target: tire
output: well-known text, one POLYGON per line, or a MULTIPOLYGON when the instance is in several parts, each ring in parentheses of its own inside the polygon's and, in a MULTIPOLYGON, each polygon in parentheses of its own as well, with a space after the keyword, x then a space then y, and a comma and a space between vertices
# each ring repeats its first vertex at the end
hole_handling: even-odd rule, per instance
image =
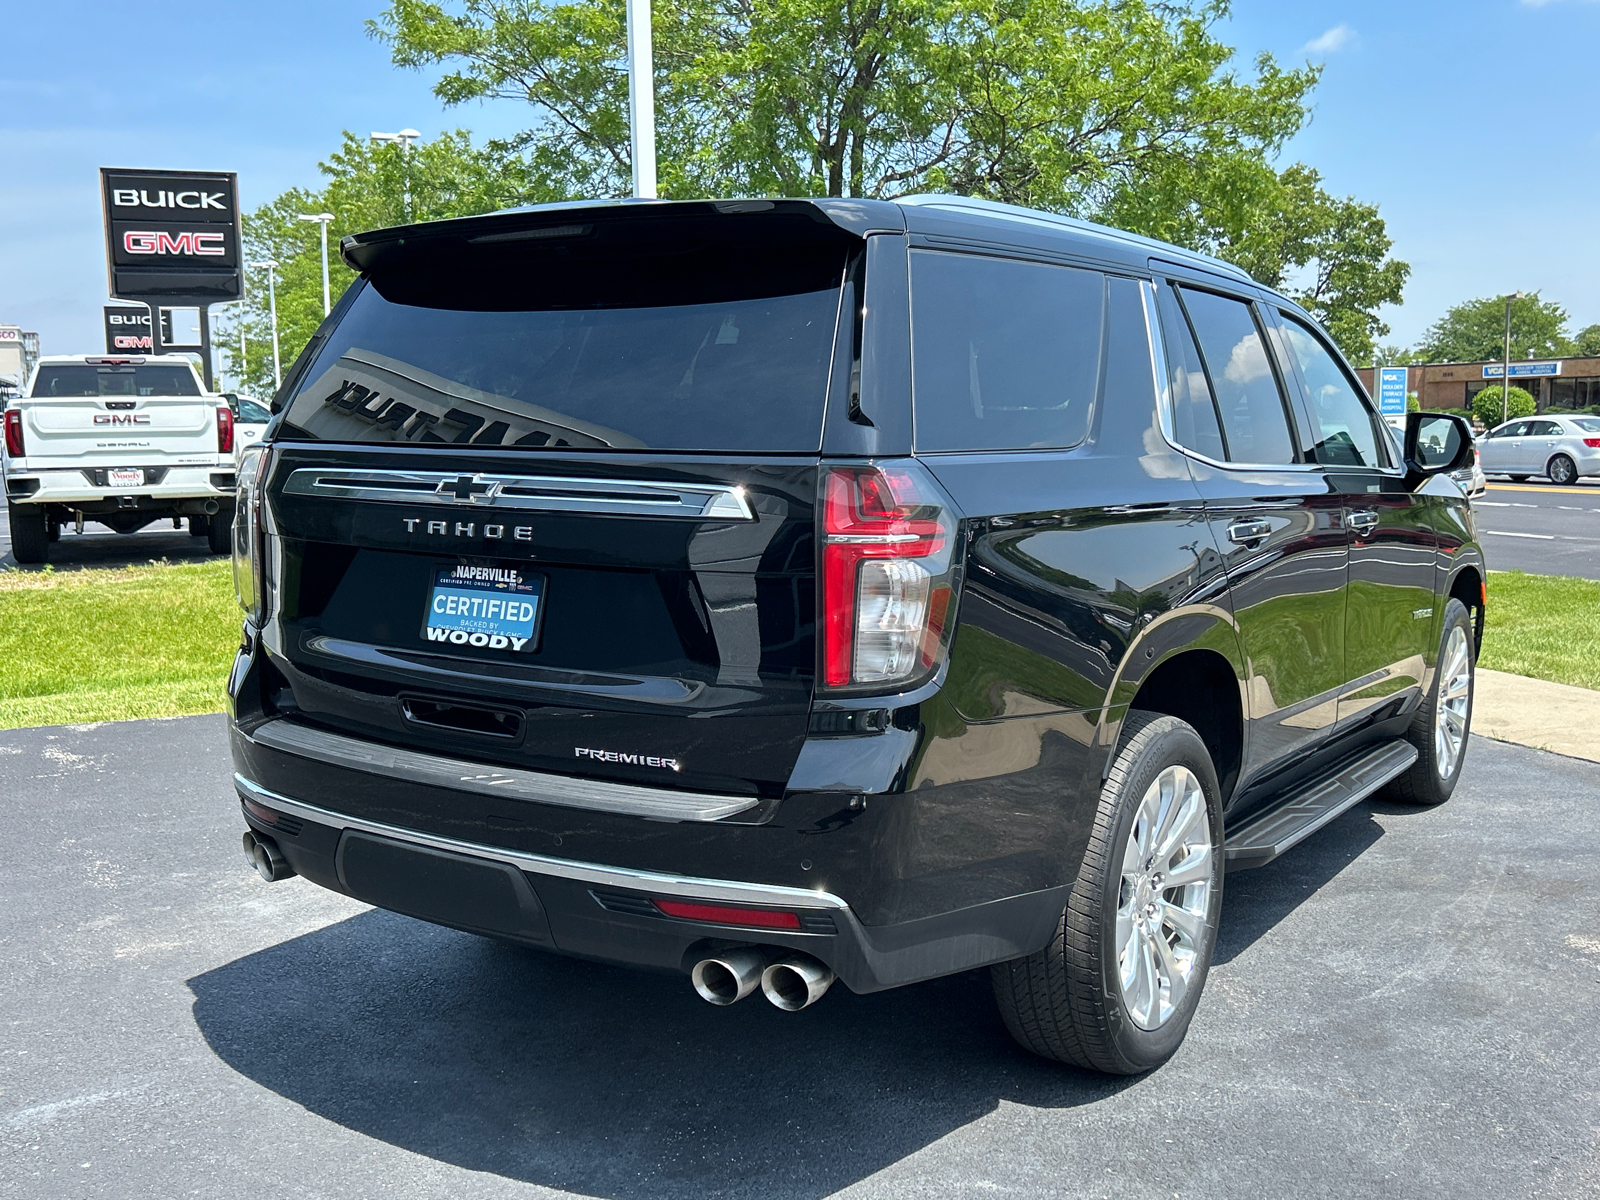
POLYGON ((202 515, 196 515, 188 517, 188 528, 190 536, 196 538, 208 536, 210 522, 210 518, 202 515))
POLYGON ((1419 751, 1418 761, 1384 789, 1384 797, 1394 802, 1431 806, 1448 801, 1460 777, 1468 747, 1475 678, 1475 657, 1470 613, 1460 600, 1451 598, 1446 606, 1433 681, 1405 737, 1419 751), (1464 689, 1459 681, 1464 669, 1464 689))
POLYGON ((8 509, 12 554, 18 564, 42 564, 47 561, 49 540, 46 508, 40 505, 20 505, 10 504, 8 509))
POLYGON ((232 550, 233 512, 229 507, 208 518, 207 527, 208 546, 211 552, 219 555, 230 554, 232 550))
POLYGON ((1556 454, 1548 463, 1546 473, 1551 482, 1558 485, 1571 485, 1577 483, 1578 475, 1575 463, 1570 457, 1564 454, 1556 454))
POLYGON ((1124 723, 1122 745, 1104 787, 1089 844, 1052 942, 1036 954, 992 967, 991 980, 1000 1014, 1012 1037, 1025 1048, 1044 1057, 1115 1075, 1141 1074, 1165 1063, 1181 1045, 1199 1000, 1214 949, 1223 884, 1222 829, 1219 791, 1213 764, 1196 730, 1174 717, 1131 711, 1124 723), (1177 830, 1189 834, 1164 862, 1175 875, 1181 867, 1185 885, 1150 888, 1150 859, 1141 860, 1137 834, 1151 823, 1139 820, 1148 800, 1160 805, 1173 796, 1172 783, 1178 783, 1178 804, 1156 809, 1155 832, 1163 832, 1162 818, 1176 812, 1177 830), (1163 915, 1182 911, 1181 923, 1158 923, 1154 940, 1126 912, 1151 912, 1158 904, 1163 915), (1132 982, 1124 987, 1120 940, 1127 943, 1132 982), (1165 970, 1166 991, 1159 994, 1144 984, 1165 970), (1181 984, 1178 1002, 1162 1009, 1181 984), (1155 949, 1157 939, 1169 947, 1165 956, 1155 949), (1155 976, 1143 973, 1156 964, 1155 976))

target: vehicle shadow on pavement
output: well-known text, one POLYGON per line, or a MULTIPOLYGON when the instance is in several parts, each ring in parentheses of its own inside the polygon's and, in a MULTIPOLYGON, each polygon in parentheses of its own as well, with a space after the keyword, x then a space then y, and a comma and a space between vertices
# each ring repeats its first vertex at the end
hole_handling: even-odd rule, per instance
POLYGON ((1225 880, 1222 918, 1213 963, 1225 965, 1271 931, 1384 836, 1384 828, 1371 818, 1373 813, 1422 813, 1428 809, 1367 801, 1359 805, 1264 867, 1231 873, 1225 880))
MULTIPOLYGON (((65 531, 60 540, 49 547, 48 565, 58 571, 98 568, 120 569, 150 565, 152 561, 183 562, 203 562, 218 557, 210 551, 205 537, 190 537, 187 531, 162 530, 126 535, 94 532, 80 536, 65 531)), ((0 569, 33 572, 45 571, 45 565, 19 565, 6 547, 0 557, 0 569)))
POLYGON ((699 1001, 683 976, 646 973, 545 955, 374 910, 248 956, 191 979, 196 1024, 213 1050, 236 1071, 306 1109, 359 1133, 464 1168, 600 1197, 755 1195, 812 1200, 851 1185, 990 1113, 1004 1100, 1035 1108, 1062 1108, 1101 1101, 1138 1081, 1106 1078, 1036 1059, 1013 1045, 997 1016, 985 970, 864 997, 837 986, 811 1010, 781 1013, 757 995, 726 1009, 699 1001))

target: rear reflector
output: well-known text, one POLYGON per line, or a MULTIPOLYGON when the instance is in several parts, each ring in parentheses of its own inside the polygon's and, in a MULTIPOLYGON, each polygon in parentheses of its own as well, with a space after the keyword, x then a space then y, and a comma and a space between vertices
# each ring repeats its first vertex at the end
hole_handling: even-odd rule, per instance
POLYGON ((725 906, 653 897, 653 903, 663 914, 676 918, 720 924, 762 928, 799 930, 801 926, 799 916, 793 912, 725 906))

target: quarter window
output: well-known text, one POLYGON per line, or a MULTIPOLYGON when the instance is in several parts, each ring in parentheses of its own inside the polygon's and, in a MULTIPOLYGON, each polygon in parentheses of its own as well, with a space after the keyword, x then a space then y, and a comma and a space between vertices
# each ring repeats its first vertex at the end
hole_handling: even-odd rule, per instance
POLYGON ((1071 447, 1085 438, 1099 379, 1105 300, 1105 278, 1098 272, 1062 266, 946 252, 916 251, 912 257, 912 296, 915 442, 919 451, 998 450, 1071 447))
POLYGON ((1179 445, 1218 461, 1227 460, 1227 448, 1222 439, 1220 425, 1203 364, 1187 323, 1171 291, 1164 286, 1158 289, 1158 303, 1163 329, 1163 343, 1166 348, 1170 375, 1169 388, 1175 437, 1179 445))
POLYGON ((1286 408, 1261 332, 1247 302, 1183 287, 1181 295, 1207 367, 1207 373, 1222 424, 1231 462, 1286 465, 1295 461, 1286 408))
POLYGON ((1311 329, 1290 314, 1283 314, 1286 339, 1306 384, 1313 427, 1314 456, 1319 463, 1336 466, 1365 467, 1382 467, 1387 465, 1376 426, 1376 419, 1332 354, 1311 329))

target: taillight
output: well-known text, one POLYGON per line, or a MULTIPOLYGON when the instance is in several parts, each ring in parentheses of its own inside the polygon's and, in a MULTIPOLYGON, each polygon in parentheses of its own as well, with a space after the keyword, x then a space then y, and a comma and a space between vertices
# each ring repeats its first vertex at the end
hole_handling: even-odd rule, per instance
POLYGON ((226 454, 232 452, 234 443, 234 418, 231 409, 226 406, 219 406, 217 410, 217 420, 218 452, 226 454))
POLYGON ((244 451, 237 470, 235 508, 233 522, 233 572, 236 595, 242 608, 253 623, 260 625, 265 612, 263 580, 266 547, 262 518, 262 487, 265 481, 265 448, 252 446, 244 451))
POLYGON ((954 513, 927 472, 913 462, 828 468, 822 480, 822 545, 821 676, 826 688, 879 687, 910 682, 941 662, 949 639, 954 584, 952 562, 956 530, 954 513))
POLYGON ((23 457, 25 453, 20 410, 10 409, 4 413, 4 441, 7 454, 14 457, 23 457))
MULTIPOLYGON (((1600 448, 1600 437, 1594 438, 1583 438, 1584 445, 1591 448, 1600 448)), ((8 435, 9 433, 9 424, 8 426, 8 435)))

